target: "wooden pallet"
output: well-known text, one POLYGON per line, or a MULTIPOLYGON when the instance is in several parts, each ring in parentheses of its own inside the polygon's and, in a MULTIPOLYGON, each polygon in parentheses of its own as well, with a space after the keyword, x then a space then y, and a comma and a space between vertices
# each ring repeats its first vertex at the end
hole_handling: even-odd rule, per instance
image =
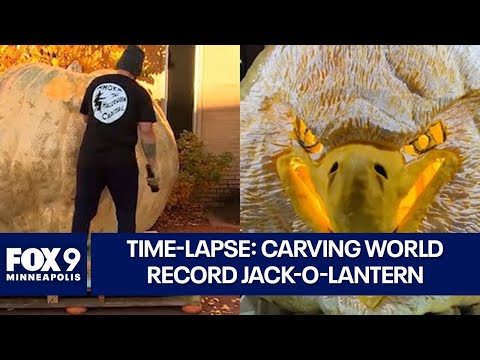
POLYGON ((70 297, 48 296, 46 297, 4 297, 0 298, 0 308, 7 309, 59 308, 82 307, 88 308, 111 307, 117 308, 120 307, 157 307, 161 306, 176 307, 183 307, 189 305, 197 305, 201 304, 200 297, 182 297, 178 296, 170 297, 106 297, 102 296, 70 297))
MULTIPOLYGON (((0 297, 0 309, 54 309, 63 308, 67 311, 71 308, 85 308, 85 312, 87 308, 105 308, 164 307, 179 307, 183 312, 191 314, 198 314, 202 311, 201 296, 137 297, 118 297, 96 296, 89 295, 84 297, 64 297, 53 295, 51 296, 35 297, 0 297)), ((88 294, 90 294, 91 282, 89 275, 87 281, 88 294)), ((88 267, 90 267, 90 261, 88 261, 88 267)))
POLYGON ((145 307, 168 306, 183 306, 193 304, 192 297, 110 297, 98 296, 76 297, 68 297, 48 296, 46 297, 6 297, 0 298, 0 308, 55 308, 78 307, 145 307))

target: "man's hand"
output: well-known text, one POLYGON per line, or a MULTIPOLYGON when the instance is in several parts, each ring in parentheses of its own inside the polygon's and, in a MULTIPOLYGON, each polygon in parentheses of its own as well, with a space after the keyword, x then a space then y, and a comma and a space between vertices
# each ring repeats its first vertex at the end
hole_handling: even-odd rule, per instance
POLYGON ((153 171, 151 166, 149 165, 147 165, 147 183, 150 187, 153 193, 154 192, 159 192, 158 179, 156 171, 153 171))
POLYGON ((148 174, 147 181, 153 192, 158 192, 158 179, 157 175, 156 154, 156 148, 155 135, 152 128, 152 123, 144 122, 139 122, 140 137, 143 151, 144 151, 148 163, 147 168, 147 172, 148 174))
POLYGON ((159 181, 158 177, 153 177, 155 178, 147 178, 147 181, 148 185, 152 188, 156 188, 154 187, 158 188, 159 187, 158 185, 158 181, 159 181))

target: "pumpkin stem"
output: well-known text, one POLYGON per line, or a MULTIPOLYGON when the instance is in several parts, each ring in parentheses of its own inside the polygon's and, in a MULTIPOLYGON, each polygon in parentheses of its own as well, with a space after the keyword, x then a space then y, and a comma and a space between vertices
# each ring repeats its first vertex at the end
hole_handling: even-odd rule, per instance
POLYGON ((73 72, 77 72, 81 73, 82 71, 82 67, 80 63, 76 60, 75 59, 67 68, 67 70, 69 70, 73 72))

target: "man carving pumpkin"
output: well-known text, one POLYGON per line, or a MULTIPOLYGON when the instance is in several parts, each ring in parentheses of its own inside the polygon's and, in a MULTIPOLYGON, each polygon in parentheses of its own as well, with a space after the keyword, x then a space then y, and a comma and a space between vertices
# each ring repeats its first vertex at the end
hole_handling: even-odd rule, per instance
POLYGON ((136 231, 136 213, 138 190, 138 177, 139 173, 135 150, 139 133, 144 151, 151 171, 147 180, 152 189, 158 186, 156 155, 156 143, 152 125, 156 120, 153 104, 148 92, 135 81, 142 71, 144 56, 143 50, 136 46, 128 46, 117 64, 117 73, 103 75, 96 78, 89 85, 84 96, 80 111, 84 115, 87 126, 80 149, 77 166, 77 183, 72 231, 76 233, 88 233, 91 221, 96 214, 102 192, 107 187, 112 197, 115 206, 119 232, 132 233, 136 231))

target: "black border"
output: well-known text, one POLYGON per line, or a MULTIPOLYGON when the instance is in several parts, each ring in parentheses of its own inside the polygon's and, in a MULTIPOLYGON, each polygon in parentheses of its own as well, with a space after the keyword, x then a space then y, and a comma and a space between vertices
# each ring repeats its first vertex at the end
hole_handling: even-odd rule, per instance
POLYGON ((460 350, 477 345, 477 329, 480 322, 480 316, 6 316, 1 319, 3 327, 2 345, 10 346, 19 355, 28 350, 33 351, 35 356, 59 353, 68 357, 84 352, 88 356, 97 355, 104 349, 109 359, 115 351, 134 359, 140 358, 144 352, 151 353, 160 358, 174 355, 179 358, 200 358, 205 355, 210 359, 228 360, 241 357, 245 360, 260 358, 265 359, 279 358, 300 359, 344 357, 349 353, 357 359, 364 355, 371 359, 376 353, 385 358, 408 356, 407 359, 420 357, 421 352, 426 354, 428 359, 435 358, 435 351, 444 356, 449 346, 454 349, 454 356, 461 358, 460 350))
MULTIPOLYGON (((305 335, 312 332, 311 326, 321 325, 329 328, 331 332, 343 330, 366 332, 365 326, 373 326, 378 329, 374 336, 381 337, 385 335, 383 329, 387 325, 392 335, 403 326, 408 326, 410 335, 427 330, 433 333, 439 333, 444 331, 443 326, 474 326, 480 324, 480 316, 470 315, 453 316, 427 315, 416 316, 412 315, 286 315, 270 316, 222 315, 134 315, 127 316, 117 315, 67 315, 63 316, 47 315, 14 315, 0 317, 3 326, 22 327, 46 322, 52 326, 59 326, 62 331, 79 331, 82 324, 93 326, 89 332, 102 331, 101 326, 112 326, 112 332, 125 332, 127 328, 136 333, 139 325, 152 330, 158 326, 164 329, 182 328, 193 332, 200 330, 207 332, 219 326, 226 326, 234 333, 225 335, 229 336, 245 329, 243 325, 247 327, 249 335, 261 334, 267 329, 274 333, 283 332, 288 335, 305 335)), ((476 333, 476 326, 471 330, 476 333)), ((219 333, 224 331, 219 328, 219 333)))
POLYGON ((13 9, 6 9, 4 18, 11 16, 13 21, 0 21, 0 43, 7 44, 127 44, 131 43, 152 44, 244 44, 253 43, 286 44, 479 44, 480 40, 475 10, 469 11, 451 5, 440 14, 438 4, 425 4, 424 10, 416 4, 400 3, 380 3, 370 6, 364 3, 337 3, 337 9, 331 9, 325 3, 311 4, 281 3, 269 5, 264 9, 256 3, 223 3, 219 4, 195 3, 160 3, 150 9, 147 3, 135 4, 131 7, 118 4, 98 2, 90 6, 82 3, 51 6, 45 6, 42 13, 29 6, 17 15, 13 9), (30 12, 33 16, 25 17, 26 12, 30 12), (172 10, 171 5, 178 7, 172 10))

